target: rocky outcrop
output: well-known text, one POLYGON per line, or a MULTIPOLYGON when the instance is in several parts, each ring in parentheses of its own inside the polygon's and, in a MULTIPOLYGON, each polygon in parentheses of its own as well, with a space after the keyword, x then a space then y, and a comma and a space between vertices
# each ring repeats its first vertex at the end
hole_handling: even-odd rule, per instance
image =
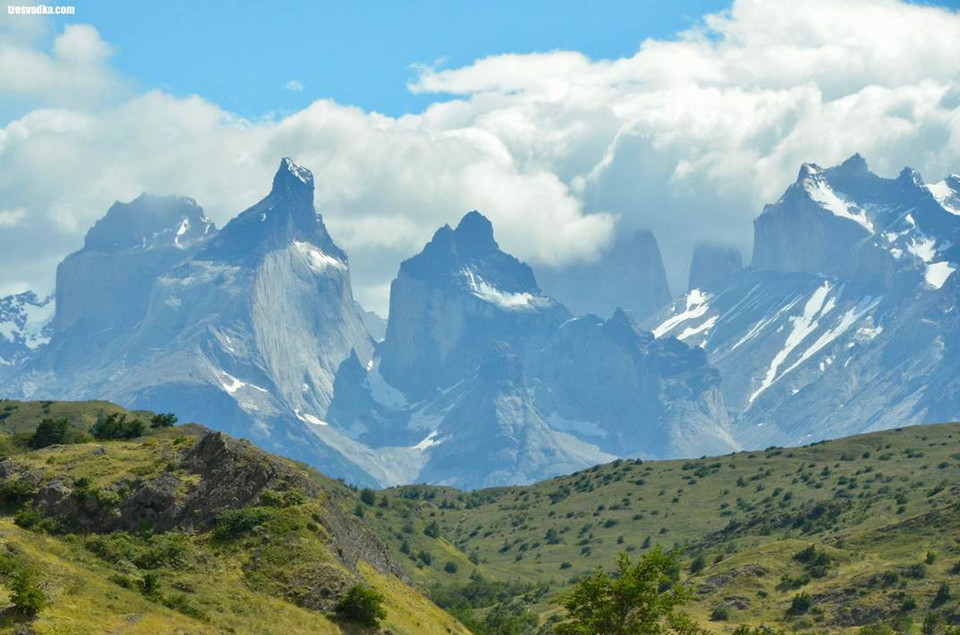
MULTIPOLYGON (((101 490, 91 489, 85 482, 49 476, 41 470, 30 470, 11 458, 0 463, 0 476, 7 482, 23 482, 28 495, 22 503, 43 516, 54 519, 70 531, 105 533, 117 531, 143 531, 146 527, 156 532, 193 529, 206 530, 213 528, 219 515, 227 511, 263 503, 266 494, 299 491, 309 500, 324 501, 324 512, 317 517, 331 551, 347 569, 356 573, 360 562, 366 562, 379 571, 406 579, 401 567, 392 558, 381 541, 341 506, 339 493, 325 488, 317 476, 293 465, 288 461, 258 449, 248 442, 231 438, 218 432, 204 432, 182 451, 174 452, 164 449, 151 459, 165 467, 158 475, 147 478, 123 478, 101 490)), ((143 452, 154 451, 143 446, 143 452)))
POLYGON ((670 302, 671 297, 660 251, 653 233, 647 229, 618 236, 602 253, 596 261, 557 268, 541 267, 538 271, 538 277, 545 291, 556 298, 577 315, 593 314, 608 317, 619 307, 638 321, 661 309, 670 302))

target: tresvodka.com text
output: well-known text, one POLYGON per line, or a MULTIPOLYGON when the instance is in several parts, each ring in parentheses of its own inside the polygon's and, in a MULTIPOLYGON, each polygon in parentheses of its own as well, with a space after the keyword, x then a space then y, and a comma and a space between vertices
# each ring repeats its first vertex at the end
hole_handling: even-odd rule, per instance
POLYGON ((76 9, 74 5, 66 6, 34 5, 7 5, 8 15, 75 15, 76 9))

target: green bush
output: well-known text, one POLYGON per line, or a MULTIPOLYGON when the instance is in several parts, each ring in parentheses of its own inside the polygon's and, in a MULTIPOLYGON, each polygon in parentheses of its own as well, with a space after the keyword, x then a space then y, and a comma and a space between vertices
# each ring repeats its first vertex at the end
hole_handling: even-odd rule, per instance
POLYGON ((361 502, 369 506, 373 506, 376 501, 376 495, 373 489, 365 488, 360 491, 360 498, 361 502))
POLYGON ((424 534, 432 538, 439 538, 440 534, 440 529, 438 523, 435 521, 433 521, 427 525, 424 530, 424 534))
POLYGON ((711 612, 710 620, 715 621, 726 621, 730 618, 730 613, 729 608, 725 607, 715 607, 711 612))
POLYGON ((33 449, 39 449, 57 444, 64 444, 70 427, 69 422, 65 419, 60 419, 56 420, 49 418, 45 418, 39 424, 34 434, 31 438, 28 445, 33 449))
POLYGON ((351 588, 336 605, 336 613, 345 619, 373 627, 378 626, 379 622, 386 617, 387 613, 383 607, 384 597, 377 590, 357 584, 351 588))
POLYGON ((793 597, 788 613, 792 615, 800 615, 809 611, 813 604, 813 598, 806 592, 801 592, 793 597))
POLYGON ((151 418, 150 425, 151 428, 165 428, 174 426, 178 420, 177 416, 171 413, 160 413, 155 415, 151 418))
POLYGON ((216 521, 215 536, 220 539, 230 539, 239 537, 270 520, 275 514, 271 510, 263 507, 245 507, 241 508, 228 510, 218 515, 216 521))
POLYGON ((101 440, 131 439, 142 436, 146 428, 144 422, 138 419, 129 419, 127 413, 114 413, 107 416, 101 416, 96 423, 92 426, 90 431, 94 438, 101 440))
POLYGON ((32 617, 36 616, 47 604, 47 599, 35 572, 29 568, 24 568, 13 575, 10 585, 11 595, 11 600, 14 606, 20 613, 32 617))
POLYGON ((451 561, 447 561, 444 566, 444 571, 449 574, 455 574, 458 570, 458 566, 455 562, 451 561))

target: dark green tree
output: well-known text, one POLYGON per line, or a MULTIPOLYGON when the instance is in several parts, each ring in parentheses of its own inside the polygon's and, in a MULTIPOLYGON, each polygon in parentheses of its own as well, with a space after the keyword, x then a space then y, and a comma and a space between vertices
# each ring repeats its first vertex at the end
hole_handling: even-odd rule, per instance
POLYGON ((177 416, 172 413, 160 413, 154 415, 151 419, 150 426, 153 428, 165 428, 174 426, 178 420, 177 416))
POLYGON ((678 563, 676 554, 665 552, 658 546, 634 562, 624 552, 618 557, 616 573, 612 575, 600 569, 583 579, 564 596, 562 603, 568 614, 568 620, 556 626, 557 635, 592 635, 602 632, 606 635, 662 634, 691 634, 704 632, 680 609, 691 598, 691 592, 675 580, 678 563))
POLYGON ((359 584, 350 588, 336 606, 336 611, 342 618, 369 626, 376 627, 382 619, 386 618, 387 614, 383 606, 384 596, 376 590, 359 584))
POLYGON ((62 444, 66 442, 70 428, 69 422, 65 419, 59 419, 45 418, 39 424, 33 436, 28 443, 31 448, 38 449, 57 444, 62 444))

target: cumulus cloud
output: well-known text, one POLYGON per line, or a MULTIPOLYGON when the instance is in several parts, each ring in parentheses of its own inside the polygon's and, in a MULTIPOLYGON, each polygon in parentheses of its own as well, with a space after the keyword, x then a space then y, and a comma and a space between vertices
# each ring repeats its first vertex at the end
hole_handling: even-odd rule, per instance
MULTIPOLYGON (((116 199, 131 199, 142 190, 195 196, 220 224, 263 194, 280 156, 292 156, 315 172, 318 204, 335 238, 349 251, 360 301, 383 310, 387 285, 401 259, 416 252, 437 226, 476 208, 491 216, 503 247, 541 267, 595 257, 615 232, 647 226, 656 232, 676 291, 683 284, 693 244, 706 240, 736 244, 749 256, 753 218, 793 180, 801 162, 835 163, 858 151, 882 174, 894 174, 906 163, 935 180, 960 166, 960 15, 949 10, 888 0, 782 2, 739 0, 726 12, 705 17, 696 27, 669 40, 644 40, 633 56, 597 61, 575 51, 490 56, 463 67, 419 66, 409 89, 443 98, 420 113, 392 118, 324 100, 279 120, 241 120, 199 97, 180 99, 157 91, 85 110, 63 100, 73 89, 67 80, 0 79, 0 96, 21 90, 48 95, 50 103, 0 129, 0 198, 6 207, 31 209, 28 219, 0 236, 0 248, 16 242, 17 259, 0 254, 18 279, 30 279, 42 265, 79 243, 82 233, 116 199)), ((96 70, 107 81, 110 50, 89 26, 59 34, 50 50, 12 46, 47 70, 74 65, 96 70)))
POLYGON ((49 106, 87 106, 112 98, 119 90, 122 84, 107 64, 114 51, 100 36, 93 26, 81 24, 68 25, 45 50, 41 46, 46 33, 46 23, 42 18, 7 17, 0 25, 0 94, 8 99, 18 99, 49 106))
POLYGON ((285 85, 285 89, 292 92, 301 92, 305 89, 303 84, 300 80, 294 79, 290 79, 285 85))

